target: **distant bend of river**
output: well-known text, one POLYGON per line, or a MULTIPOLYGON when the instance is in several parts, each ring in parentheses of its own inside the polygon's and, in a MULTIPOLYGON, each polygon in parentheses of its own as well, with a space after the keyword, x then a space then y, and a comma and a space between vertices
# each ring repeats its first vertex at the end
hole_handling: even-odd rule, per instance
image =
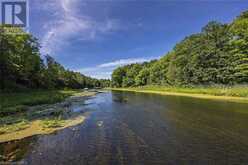
POLYGON ((234 103, 217 100, 209 100, 175 96, 166 96, 128 92, 107 92, 96 95, 87 100, 82 110, 90 112, 85 122, 77 126, 65 129, 49 135, 36 136, 12 142, 0 144, 0 162, 11 160, 17 162, 24 164, 43 165, 58 164, 93 165, 97 164, 108 165, 137 164, 144 165, 163 164, 176 165, 180 164, 193 165, 207 165, 211 164, 222 165, 235 165, 239 164, 244 165, 248 165, 248 104, 242 103, 234 103))

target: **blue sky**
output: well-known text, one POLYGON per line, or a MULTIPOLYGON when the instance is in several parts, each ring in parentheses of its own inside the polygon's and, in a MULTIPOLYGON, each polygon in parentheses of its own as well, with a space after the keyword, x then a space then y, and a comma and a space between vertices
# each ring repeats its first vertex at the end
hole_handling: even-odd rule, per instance
POLYGON ((223 23, 227 23, 231 21, 243 11, 248 10, 248 1, 226 0, 186 0, 177 1, 167 0, 70 0, 30 0, 30 23, 31 33, 39 39, 42 47, 42 54, 49 54, 67 68, 97 78, 109 78, 113 69, 121 65, 147 61, 163 56, 175 46, 175 44, 188 35, 195 33, 200 32, 202 27, 212 20, 219 21, 223 23))

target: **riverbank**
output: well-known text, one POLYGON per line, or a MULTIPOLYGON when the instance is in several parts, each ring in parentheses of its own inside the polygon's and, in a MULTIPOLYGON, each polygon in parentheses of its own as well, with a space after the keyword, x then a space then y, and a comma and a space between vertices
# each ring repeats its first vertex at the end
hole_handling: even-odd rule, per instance
MULTIPOLYGON (((81 123, 85 120, 86 117, 81 115, 73 118, 69 118, 65 120, 58 121, 59 124, 56 124, 56 126, 48 127, 46 127, 44 123, 47 119, 45 120, 37 120, 30 123, 29 123, 25 129, 23 129, 16 131, 0 135, 0 143, 9 141, 22 139, 28 137, 36 135, 46 134, 50 134, 56 131, 73 126, 77 125, 81 123)), ((52 123, 56 122, 56 120, 51 120, 52 123)))
POLYGON ((35 135, 52 133, 56 131, 82 123, 85 120, 86 112, 82 110, 78 112, 74 112, 72 108, 84 105, 84 101, 89 97, 94 95, 98 92, 94 91, 70 90, 65 90, 63 91, 33 91, 29 93, 5 94, 0 94, 4 101, 0 113, 1 116, 0 121, 0 143, 24 138, 35 135))
POLYGON ((124 91, 136 92, 145 93, 149 93, 165 95, 183 96, 188 97, 192 97, 206 99, 224 100, 225 101, 237 102, 248 103, 248 88, 247 86, 233 87, 216 87, 202 88, 198 87, 194 88, 171 87, 151 86, 146 86, 142 87, 122 88, 108 88, 109 90, 124 91))
POLYGON ((81 90, 29 90, 31 91, 21 92, 1 93, 0 94, 1 103, 0 110, 0 117, 18 113, 21 113, 28 109, 29 106, 33 106, 45 104, 52 104, 63 101, 64 100, 69 97, 74 95, 75 94, 82 92, 81 90))

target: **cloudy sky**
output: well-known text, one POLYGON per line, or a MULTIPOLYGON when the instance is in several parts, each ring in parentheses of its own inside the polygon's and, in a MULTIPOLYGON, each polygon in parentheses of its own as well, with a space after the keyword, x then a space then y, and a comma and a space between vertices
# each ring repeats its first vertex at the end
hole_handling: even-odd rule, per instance
POLYGON ((172 49, 174 45, 188 35, 199 32, 203 26, 212 20, 228 23, 243 11, 248 8, 248 0, 241 1, 235 0, 201 0, 177 0, 104 0, 30 0, 30 21, 31 33, 35 35, 40 41, 42 48, 42 55, 49 54, 62 64, 67 68, 97 78, 109 78, 113 69, 119 66, 127 64, 147 61, 158 58, 162 56, 172 49))

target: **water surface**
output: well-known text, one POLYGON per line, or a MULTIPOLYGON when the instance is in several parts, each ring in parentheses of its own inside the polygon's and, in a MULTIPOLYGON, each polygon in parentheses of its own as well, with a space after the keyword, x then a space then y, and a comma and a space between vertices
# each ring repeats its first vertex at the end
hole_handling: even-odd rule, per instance
POLYGON ((225 165, 248 164, 248 104, 209 100, 175 96, 164 96, 152 94, 146 94, 127 92, 109 92, 99 94, 83 103, 81 107, 76 107, 75 111, 81 110, 90 112, 86 120, 83 124, 70 128, 65 129, 54 134, 48 135, 36 136, 17 141, 0 144, 0 160, 5 161, 20 161, 24 164, 44 165, 55 164, 101 164, 105 165, 118 164, 145 164, 149 165, 154 164, 187 164, 191 165, 198 164, 203 165, 207 164, 225 165))

